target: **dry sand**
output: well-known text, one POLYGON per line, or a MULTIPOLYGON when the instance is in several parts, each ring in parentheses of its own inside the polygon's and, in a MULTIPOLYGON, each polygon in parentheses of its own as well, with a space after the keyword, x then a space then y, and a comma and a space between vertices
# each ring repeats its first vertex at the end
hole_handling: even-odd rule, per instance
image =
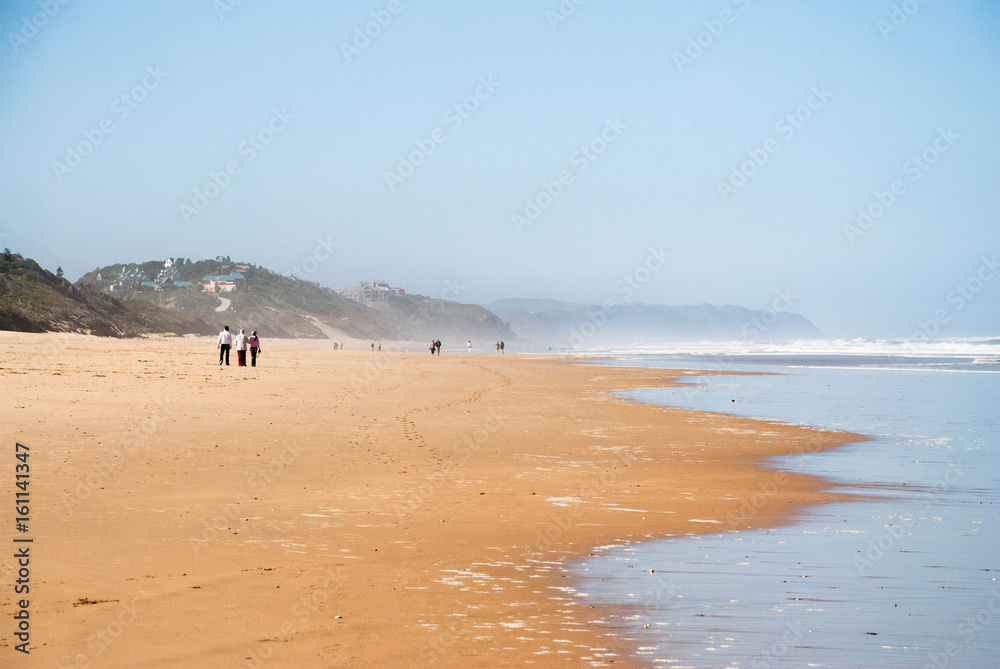
POLYGON ((325 342, 268 342, 258 368, 219 367, 213 339, 169 338, 122 341, 81 336, 4 333, 0 346, 0 410, 3 446, 0 473, 5 547, 0 565, 0 667, 317 667, 631 665, 630 622, 574 593, 564 565, 597 546, 652 537, 776 524, 809 504, 833 499, 827 484, 811 477, 775 473, 756 464, 762 456, 834 447, 853 436, 738 418, 640 405, 612 396, 611 390, 670 385, 677 372, 586 366, 555 359, 488 354, 332 351, 325 342), (31 655, 13 651, 14 441, 31 447, 31 539, 31 655))

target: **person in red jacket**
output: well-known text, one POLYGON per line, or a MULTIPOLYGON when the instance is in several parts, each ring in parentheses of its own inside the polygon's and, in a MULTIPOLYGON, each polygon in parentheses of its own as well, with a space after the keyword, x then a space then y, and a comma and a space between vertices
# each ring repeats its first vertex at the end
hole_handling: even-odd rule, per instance
POLYGON ((245 330, 241 329, 240 333, 235 337, 234 345, 237 351, 238 359, 238 366, 242 367, 246 366, 246 356, 248 344, 248 338, 245 334, 245 330))

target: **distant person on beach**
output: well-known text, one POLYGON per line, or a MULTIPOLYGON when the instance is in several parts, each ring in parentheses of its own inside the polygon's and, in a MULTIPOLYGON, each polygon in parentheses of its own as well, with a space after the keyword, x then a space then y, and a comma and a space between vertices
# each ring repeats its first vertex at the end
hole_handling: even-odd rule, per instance
POLYGON ((505 344, 503 340, 501 340, 499 344, 499 346, 501 354, 505 353, 504 352, 505 344))
POLYGON ((468 353, 471 353, 472 351, 472 344, 471 340, 469 340, 467 345, 467 349, 468 353))
POLYGON ((375 347, 375 345, 373 341, 371 344, 371 349, 374 353, 375 347))
POLYGON ((229 354, 232 344, 232 335, 229 330, 229 326, 227 325, 220 334, 217 342, 217 346, 220 350, 220 357, 219 364, 222 365, 224 359, 227 366, 229 365, 229 354))
POLYGON ((498 340, 495 345, 496 353, 500 354, 500 343, 498 340))
POLYGON ((435 344, 436 352, 437 350, 437 355, 440 356, 441 348, 442 344, 440 340, 436 340, 435 344))
POLYGON ((256 360, 258 355, 261 350, 259 339, 256 330, 254 330, 248 340, 251 356, 251 366, 256 367, 256 360))
POLYGON ((381 342, 379 342, 378 347, 378 352, 381 352, 381 347, 382 349, 381 342))
POLYGON ((429 349, 432 356, 435 354, 436 343, 433 339, 430 344, 430 345, 429 349))
POLYGON ((246 356, 248 345, 248 338, 245 333, 245 329, 241 329, 239 334, 235 338, 234 344, 236 348, 238 357, 238 366, 242 367, 246 367, 246 356))

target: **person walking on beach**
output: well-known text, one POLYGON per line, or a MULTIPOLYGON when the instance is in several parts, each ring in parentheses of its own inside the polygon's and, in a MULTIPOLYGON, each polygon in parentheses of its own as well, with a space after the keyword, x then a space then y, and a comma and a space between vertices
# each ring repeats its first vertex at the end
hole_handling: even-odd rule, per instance
POLYGON ((242 367, 246 367, 246 356, 248 345, 248 338, 245 333, 245 329, 241 329, 239 334, 235 338, 234 344, 236 348, 238 357, 238 366, 242 367))
POLYGON ((437 355, 440 356, 440 353, 442 344, 440 340, 436 340, 434 344, 437 352, 437 355))
POLYGON ((256 360, 258 355, 261 350, 258 336, 256 330, 254 330, 248 340, 251 356, 251 366, 256 367, 256 360))
POLYGON ((467 349, 468 353, 471 353, 472 351, 472 345, 471 340, 469 340, 467 345, 467 349))
POLYGON ((378 347, 378 352, 381 352, 381 347, 382 349, 381 342, 379 342, 378 347))
POLYGON ((496 353, 500 354, 500 343, 498 340, 495 345, 496 353))
POLYGON ((432 356, 435 354, 436 343, 433 339, 430 344, 430 345, 429 349, 432 356))
POLYGON ((220 350, 220 357, 219 364, 222 365, 224 359, 227 366, 229 365, 229 354, 232 344, 232 335, 229 330, 229 326, 227 325, 220 334, 217 342, 217 346, 220 350))
POLYGON ((375 349, 375 345, 373 341, 371 344, 371 349, 374 353, 375 349))
POLYGON ((505 353, 504 352, 505 345, 503 340, 501 340, 499 344, 499 346, 501 354, 505 353))

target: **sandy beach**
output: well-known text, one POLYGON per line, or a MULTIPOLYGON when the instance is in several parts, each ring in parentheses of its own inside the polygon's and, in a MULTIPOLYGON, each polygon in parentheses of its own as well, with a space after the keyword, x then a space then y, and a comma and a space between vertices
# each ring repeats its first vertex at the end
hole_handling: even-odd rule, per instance
POLYGON ((563 566, 597 546, 687 533, 776 525, 808 505, 838 498, 823 480, 765 469, 758 462, 764 456, 833 448, 855 435, 637 404, 610 394, 616 390, 671 385, 680 372, 589 366, 555 358, 449 352, 435 358, 424 352, 333 350, 324 342, 266 340, 258 368, 219 367, 214 338, 102 339, 77 335, 5 333, 0 343, 0 401, 5 460, 0 462, 0 495, 14 499, 15 441, 30 446, 31 624, 30 656, 14 652, 14 512, 4 504, 4 559, 0 561, 3 667, 130 667, 643 666, 630 658, 629 624, 618 611, 594 606, 575 594, 563 566))

